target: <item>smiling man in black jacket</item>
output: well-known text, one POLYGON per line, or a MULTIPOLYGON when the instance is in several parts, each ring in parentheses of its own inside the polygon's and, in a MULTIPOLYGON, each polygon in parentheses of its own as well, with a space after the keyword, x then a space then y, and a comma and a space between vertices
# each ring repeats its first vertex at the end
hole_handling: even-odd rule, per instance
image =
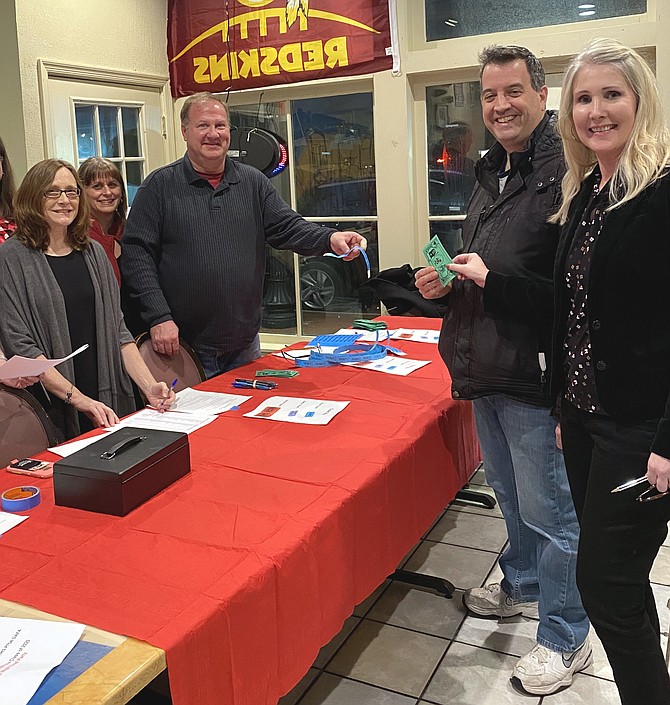
POLYGON ((470 611, 481 616, 509 617, 538 608, 537 644, 514 668, 512 684, 532 694, 549 694, 571 684, 574 675, 591 662, 587 619, 581 604, 575 580, 578 525, 561 452, 556 446, 547 371, 551 341, 553 298, 552 274, 559 229, 546 221, 558 205, 558 189, 564 170, 560 140, 555 131, 556 114, 546 110, 547 89, 541 64, 531 52, 521 47, 492 46, 480 54, 483 120, 498 142, 476 165, 476 184, 463 229, 464 252, 456 256, 450 268, 459 274, 454 286, 442 287, 432 267, 417 273, 417 286, 425 298, 438 298, 449 294, 449 307, 440 338, 440 352, 451 374, 453 398, 474 400, 475 415, 488 483, 494 490, 506 523, 510 543, 500 557, 501 582, 465 591, 464 602, 470 611))

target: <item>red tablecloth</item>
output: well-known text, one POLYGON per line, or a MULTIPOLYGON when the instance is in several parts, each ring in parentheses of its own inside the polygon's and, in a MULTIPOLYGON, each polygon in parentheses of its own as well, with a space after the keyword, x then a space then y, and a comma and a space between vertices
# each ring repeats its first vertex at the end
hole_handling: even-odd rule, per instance
MULTIPOLYGON (((174 705, 272 705, 302 677, 321 647, 335 635, 356 604, 365 598, 394 568, 465 481, 479 458, 470 403, 451 401, 449 376, 433 344, 403 342, 399 345, 414 359, 430 359, 434 362, 404 378, 356 368, 301 369, 299 377, 280 381, 275 394, 350 401, 349 406, 324 428, 242 417, 268 392, 250 391, 255 398, 190 436, 192 472, 123 519, 54 506, 51 480, 38 480, 43 500, 26 521, 0 538, 0 597, 144 641, 166 650, 174 705)), ((251 377, 257 368, 291 366, 277 357, 270 357, 203 384, 202 389, 229 392, 233 376, 251 377)), ((390 327, 437 328, 438 319, 387 318, 390 327)), ((18 477, 1 473, 0 490, 16 485, 18 477)))

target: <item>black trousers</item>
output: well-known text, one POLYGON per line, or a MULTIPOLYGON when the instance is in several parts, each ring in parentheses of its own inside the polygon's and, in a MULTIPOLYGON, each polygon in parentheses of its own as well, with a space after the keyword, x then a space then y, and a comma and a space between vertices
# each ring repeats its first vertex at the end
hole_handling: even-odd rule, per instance
POLYGON ((617 422, 607 416, 585 413, 565 401, 560 412, 564 457, 581 532, 577 560, 577 582, 586 612, 606 651, 623 705, 670 705, 670 679, 660 644, 660 625, 649 578, 653 562, 667 534, 670 517, 670 495, 648 503, 637 502, 636 498, 648 485, 644 484, 616 494, 610 494, 612 489, 622 483, 645 474, 657 420, 626 424, 617 422))

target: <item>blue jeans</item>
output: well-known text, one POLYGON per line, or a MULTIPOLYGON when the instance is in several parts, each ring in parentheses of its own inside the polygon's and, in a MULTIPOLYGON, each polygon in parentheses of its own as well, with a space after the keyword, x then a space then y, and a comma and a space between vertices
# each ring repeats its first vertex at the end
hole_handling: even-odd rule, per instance
POLYGON ((201 346, 194 349, 200 360, 208 380, 209 379, 220 374, 244 365, 257 359, 261 356, 260 343, 260 338, 258 334, 248 346, 238 350, 225 352, 220 351, 215 348, 207 346, 201 346))
POLYGON ((506 523, 509 543, 499 559, 504 577, 501 584, 503 591, 517 601, 538 601, 539 619, 537 638, 538 643, 556 652, 568 652, 580 647, 588 633, 589 625, 576 584, 576 566, 579 529, 562 454, 555 444, 555 422, 548 409, 518 402, 500 394, 474 400, 475 417, 487 481, 494 491, 506 523))

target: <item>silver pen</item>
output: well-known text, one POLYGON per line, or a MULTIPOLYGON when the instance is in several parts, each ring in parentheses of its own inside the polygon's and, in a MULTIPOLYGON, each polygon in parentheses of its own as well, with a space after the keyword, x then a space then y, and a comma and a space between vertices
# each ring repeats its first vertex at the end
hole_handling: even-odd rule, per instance
POLYGON ((648 481, 646 475, 626 482, 618 486, 611 490, 611 493, 617 493, 631 488, 641 484, 648 481))

